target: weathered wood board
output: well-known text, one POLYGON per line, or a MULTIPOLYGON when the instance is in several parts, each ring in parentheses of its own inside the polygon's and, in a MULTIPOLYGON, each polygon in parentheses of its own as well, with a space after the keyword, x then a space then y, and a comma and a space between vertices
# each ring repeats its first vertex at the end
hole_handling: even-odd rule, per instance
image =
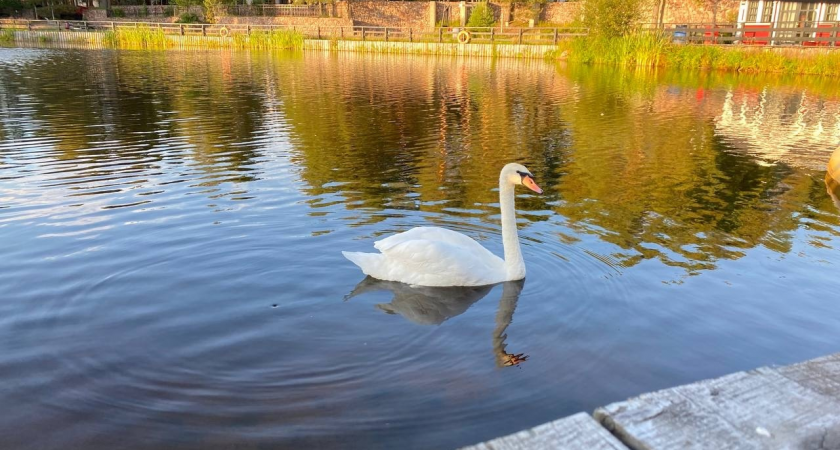
POLYGON ((579 413, 574 415, 538 426, 531 429, 495 439, 487 442, 465 448, 461 450, 603 450, 626 450, 628 449, 586 413, 579 413))
POLYGON ((692 449, 743 449, 840 450, 840 353, 791 366, 777 368, 762 368, 652 393, 597 409, 594 417, 630 448, 636 450, 692 449))

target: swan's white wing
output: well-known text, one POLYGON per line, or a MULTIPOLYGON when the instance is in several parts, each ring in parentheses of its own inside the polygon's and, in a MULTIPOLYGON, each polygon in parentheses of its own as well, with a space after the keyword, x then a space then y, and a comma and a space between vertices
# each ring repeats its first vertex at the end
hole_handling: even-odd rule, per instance
POLYGON ((380 280, 395 281, 414 285, 429 286, 477 286, 497 283, 506 280, 504 261, 467 236, 457 232, 437 227, 418 227, 377 241, 374 245, 382 253, 342 252, 345 256, 361 268, 364 273, 380 280))
POLYGON ((383 260, 378 274, 372 275, 378 278, 425 286, 474 286, 497 283, 505 280, 504 261, 480 246, 481 252, 470 251, 466 248, 456 243, 423 239, 413 239, 398 243, 382 250, 383 260))
POLYGON ((488 258, 492 257, 499 258, 473 239, 461 233, 447 229, 438 227, 416 227, 404 232, 390 236, 384 239, 375 242, 374 247, 382 252, 404 242, 415 240, 425 240, 446 243, 460 247, 465 251, 471 252, 488 258))

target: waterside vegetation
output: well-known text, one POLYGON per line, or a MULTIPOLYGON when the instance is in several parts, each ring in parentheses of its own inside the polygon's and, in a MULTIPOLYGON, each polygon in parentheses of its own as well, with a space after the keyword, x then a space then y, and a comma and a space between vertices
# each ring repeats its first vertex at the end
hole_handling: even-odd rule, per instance
POLYGON ((669 67, 685 69, 718 70, 752 73, 769 73, 832 76, 840 76, 840 52, 815 49, 787 48, 766 48, 676 44, 664 35, 657 33, 636 32, 628 35, 615 37, 597 36, 580 37, 567 40, 560 43, 557 50, 549 57, 561 57, 570 61, 588 64, 611 64, 625 66, 658 67, 669 67))
MULTIPOLYGON (((138 27, 136 28, 123 28, 112 31, 106 31, 102 42, 108 47, 126 49, 164 49, 176 46, 176 42, 168 37, 161 29, 149 27, 138 27)), ((284 29, 277 30, 253 31, 249 34, 236 34, 232 36, 234 48, 247 49, 303 49, 304 36, 298 31, 284 29)), ((209 38, 207 42, 207 47, 220 47, 221 43, 218 38, 209 38)))
POLYGON ((769 73, 833 76, 840 76, 840 52, 825 49, 787 48, 767 48, 727 45, 693 45, 673 41, 671 34, 642 28, 640 24, 646 7, 646 0, 588 0, 584 3, 581 23, 590 30, 587 36, 577 37, 560 42, 556 54, 548 55, 586 64, 611 64, 625 66, 655 67, 662 66, 686 69, 707 69, 754 73, 764 72, 769 73))

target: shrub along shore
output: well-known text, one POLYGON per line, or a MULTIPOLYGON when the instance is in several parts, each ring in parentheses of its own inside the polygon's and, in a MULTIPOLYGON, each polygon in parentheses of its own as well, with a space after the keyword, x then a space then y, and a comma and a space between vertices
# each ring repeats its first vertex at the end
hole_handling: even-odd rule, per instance
POLYGON ((840 76, 840 50, 795 47, 781 48, 768 48, 728 45, 693 45, 673 43, 668 36, 656 33, 637 33, 619 37, 579 37, 560 42, 554 56, 571 61, 588 64, 609 64, 625 66, 660 67, 700 70, 719 70, 752 73, 770 73, 830 76, 840 76))

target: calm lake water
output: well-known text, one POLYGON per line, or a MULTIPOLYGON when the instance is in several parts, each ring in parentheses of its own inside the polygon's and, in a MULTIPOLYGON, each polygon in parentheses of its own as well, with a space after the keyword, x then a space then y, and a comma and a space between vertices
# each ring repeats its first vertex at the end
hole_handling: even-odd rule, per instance
POLYGON ((840 351, 840 204, 825 189, 825 163, 840 140, 840 85, 834 80, 630 71, 511 60, 385 57, 359 54, 99 51, 0 49, 0 449, 230 449, 273 448, 446 449, 477 442, 648 391, 770 364, 785 364, 840 351), (526 164, 546 191, 541 197, 520 189, 517 202, 527 281, 479 289, 422 290, 368 281, 339 251, 370 251, 376 238, 430 223, 462 231, 501 255, 497 184, 499 168, 511 160, 526 164), (510 354, 528 355, 519 366, 504 366, 510 354))

